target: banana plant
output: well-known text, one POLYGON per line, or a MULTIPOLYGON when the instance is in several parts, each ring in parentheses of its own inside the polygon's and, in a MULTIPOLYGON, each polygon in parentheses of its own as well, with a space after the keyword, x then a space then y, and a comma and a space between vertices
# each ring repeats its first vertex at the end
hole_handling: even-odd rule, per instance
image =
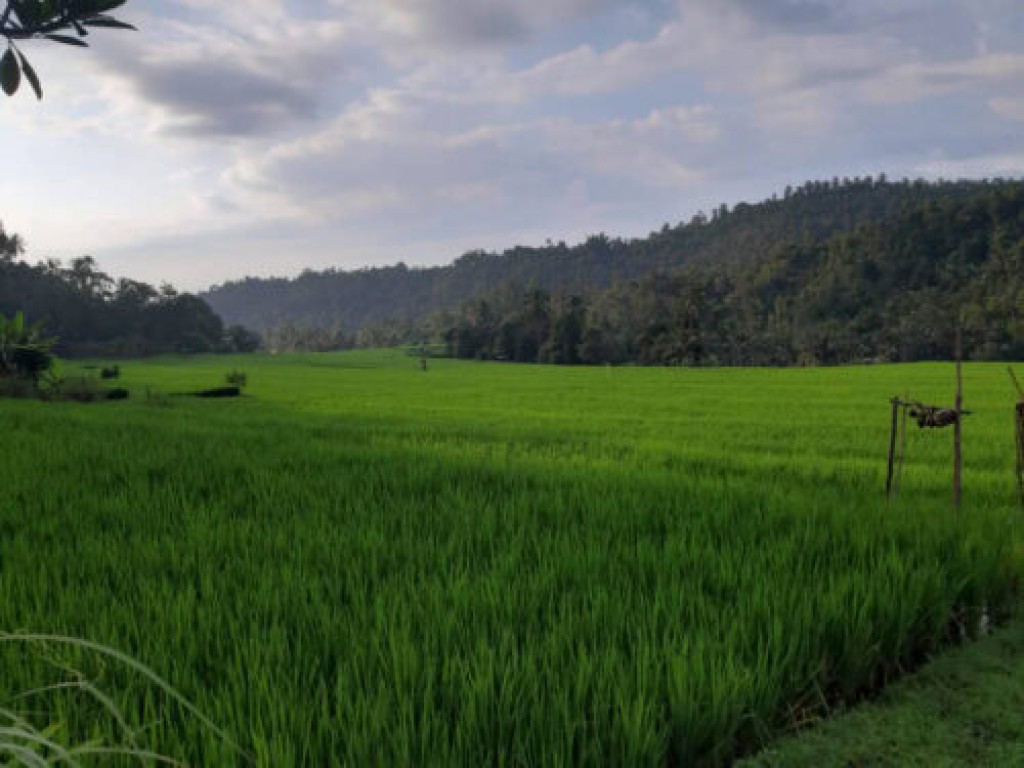
POLYGON ((0 87, 6 95, 11 96, 18 92, 23 82, 28 82, 38 99, 42 99, 43 91, 39 76, 17 44, 18 41, 43 39, 58 43, 80 47, 89 47, 86 38, 92 28, 135 30, 134 26, 110 16, 110 12, 125 5, 128 0, 5 0, 0 17, 0 37, 7 39, 7 49, 0 59, 0 87))
POLYGON ((56 340, 45 336, 42 323, 29 324, 25 320, 23 313, 17 312, 11 320, 0 314, 0 376, 17 376, 37 383, 42 375, 53 368, 55 359, 52 350, 56 340))

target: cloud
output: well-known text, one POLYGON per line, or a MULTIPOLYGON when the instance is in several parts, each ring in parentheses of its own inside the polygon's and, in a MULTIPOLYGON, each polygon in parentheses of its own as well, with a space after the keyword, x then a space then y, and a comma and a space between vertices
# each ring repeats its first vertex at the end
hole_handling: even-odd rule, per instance
POLYGON ((989 101, 989 108, 996 114, 1007 119, 1024 122, 1024 98, 1010 98, 995 98, 989 101))
POLYGON ((619 6, 639 4, 640 0, 522 0, 388 0, 356 0, 354 5, 347 0, 337 0, 336 5, 353 7, 366 26, 373 27, 418 46, 445 47, 452 45, 489 45, 521 42, 542 31, 578 19, 596 15, 619 6))
MULTIPOLYGON (((1011 94, 1019 89, 1019 83, 1024 81, 1024 54, 1003 53, 983 55, 951 61, 938 61, 918 62, 894 66, 864 84, 862 93, 868 100, 885 103, 917 101, 958 91, 981 91, 985 89, 1007 89, 1011 94)), ((1005 105, 1009 102, 1005 99, 995 98, 994 103, 1005 105)))
POLYGON ((168 132, 197 136, 239 136, 264 134, 289 123, 314 117, 317 109, 316 92, 307 85, 255 70, 239 62, 198 60, 173 62, 165 60, 156 62, 151 60, 136 63, 127 79, 139 98, 162 109, 167 116, 161 129, 168 132))
POLYGON ((587 122, 549 117, 532 121, 488 122, 494 115, 486 109, 463 110, 453 119, 446 105, 404 91, 380 91, 350 109, 317 134, 277 146, 268 153, 246 153, 228 175, 228 186, 236 197, 253 201, 263 210, 288 211, 293 201, 303 200, 302 210, 290 213, 310 221, 393 222, 437 236, 477 229, 486 221, 496 226, 536 226, 589 206, 630 206, 662 189, 688 190, 704 178, 699 168, 720 136, 714 110, 707 106, 660 108, 638 119, 587 122))
POLYGON ((644 40, 630 40, 601 53, 588 45, 550 57, 519 76, 520 87, 528 92, 550 92, 575 95, 613 93, 670 74, 699 76, 708 86, 718 91, 763 95, 811 87, 823 87, 867 79, 905 59, 906 53, 897 40, 829 32, 804 33, 766 27, 759 20, 764 12, 754 15, 738 11, 749 4, 735 2, 723 4, 699 3, 684 6, 679 18, 663 26, 654 37, 644 40))
POLYGON ((953 179, 960 178, 1000 177, 1005 178, 1021 178, 1024 173, 1024 151, 1016 153, 1000 154, 983 154, 960 158, 938 159, 919 164, 915 169, 916 173, 924 177, 953 179))
POLYGON ((158 132, 196 137, 249 137, 267 134, 316 119, 328 88, 346 73, 350 28, 336 20, 291 18, 277 0, 264 0, 247 6, 244 14, 233 4, 222 5, 190 0, 181 4, 200 13, 198 21, 185 21, 151 16, 143 25, 148 35, 121 37, 97 48, 102 76, 122 84, 125 97, 135 99, 142 109, 152 110, 152 123, 158 132))
MULTIPOLYGON (((282 271, 351 260, 350 247, 386 261, 390 245, 444 259, 438 248, 474 241, 500 246, 541 233, 557 238, 594 230, 636 234, 726 200, 757 197, 804 178, 877 172, 958 175, 1011 171, 1024 149, 1015 126, 1024 120, 1024 38, 1018 0, 485 0, 169 0, 125 6, 125 16, 143 30, 138 34, 98 34, 90 52, 43 45, 31 52, 48 92, 42 105, 12 99, 0 113, 0 150, 22 179, 17 196, 9 190, 2 215, 34 242, 75 252, 100 214, 125 255, 134 242, 171 270, 199 269, 227 278, 245 267, 231 260, 232 241, 246 254, 255 248, 253 233, 275 228, 274 246, 260 246, 267 272, 277 252, 282 271), (188 253, 209 242, 211 259, 171 259, 182 218, 189 221, 188 253), (53 181, 72 174, 89 193, 53 181)), ((100 235, 84 242, 102 258, 100 235)))
POLYGON ((717 0, 721 4, 733 7, 741 13, 757 21, 774 27, 799 28, 819 27, 833 21, 839 9, 827 0, 717 0))

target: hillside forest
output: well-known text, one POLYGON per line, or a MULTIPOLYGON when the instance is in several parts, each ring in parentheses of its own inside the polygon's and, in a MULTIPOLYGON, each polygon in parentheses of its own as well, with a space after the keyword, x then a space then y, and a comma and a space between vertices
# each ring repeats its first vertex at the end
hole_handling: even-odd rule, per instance
POLYGON ((963 328, 965 353, 976 360, 1024 358, 1024 183, 1007 181, 953 182, 891 181, 883 177, 808 183, 755 205, 724 206, 634 241, 595 235, 573 248, 561 243, 496 253, 472 252, 447 267, 412 269, 402 265, 349 272, 307 272, 293 280, 252 278, 213 288, 205 298, 228 320, 262 330, 267 347, 279 350, 434 343, 456 357, 560 364, 725 365, 781 365, 949 359, 957 324, 963 328))

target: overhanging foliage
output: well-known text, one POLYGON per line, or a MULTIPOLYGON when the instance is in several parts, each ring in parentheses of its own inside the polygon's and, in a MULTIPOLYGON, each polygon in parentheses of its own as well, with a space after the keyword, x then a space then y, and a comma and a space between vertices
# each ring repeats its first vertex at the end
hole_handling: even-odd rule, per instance
POLYGON ((80 47, 88 47, 87 38, 92 28, 135 30, 132 25, 114 18, 109 13, 126 4, 127 0, 6 0, 0 18, 0 35, 7 40, 7 48, 0 60, 0 87, 7 96, 14 96, 26 80, 38 98, 42 99, 43 92, 40 78, 15 41, 43 39, 58 43, 80 47))

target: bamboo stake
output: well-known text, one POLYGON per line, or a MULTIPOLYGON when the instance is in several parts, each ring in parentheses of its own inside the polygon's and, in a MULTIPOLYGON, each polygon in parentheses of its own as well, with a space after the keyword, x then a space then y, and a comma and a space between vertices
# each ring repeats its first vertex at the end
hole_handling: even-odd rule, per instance
POLYGON ((895 493, 898 498, 901 488, 902 479, 906 450, 908 415, 909 408, 904 401, 902 404, 899 430, 900 434, 898 452, 898 461, 896 470, 895 487, 895 493))
POLYGON ((892 398, 891 401, 892 410, 888 460, 888 466, 886 486, 886 493, 887 499, 891 499, 893 485, 895 456, 897 440, 898 423, 899 410, 900 404, 898 398, 892 398))
POLYGON ((1016 405, 1016 443, 1017 465, 1017 480, 1020 496, 1022 509, 1024 509, 1024 399, 1016 405))

